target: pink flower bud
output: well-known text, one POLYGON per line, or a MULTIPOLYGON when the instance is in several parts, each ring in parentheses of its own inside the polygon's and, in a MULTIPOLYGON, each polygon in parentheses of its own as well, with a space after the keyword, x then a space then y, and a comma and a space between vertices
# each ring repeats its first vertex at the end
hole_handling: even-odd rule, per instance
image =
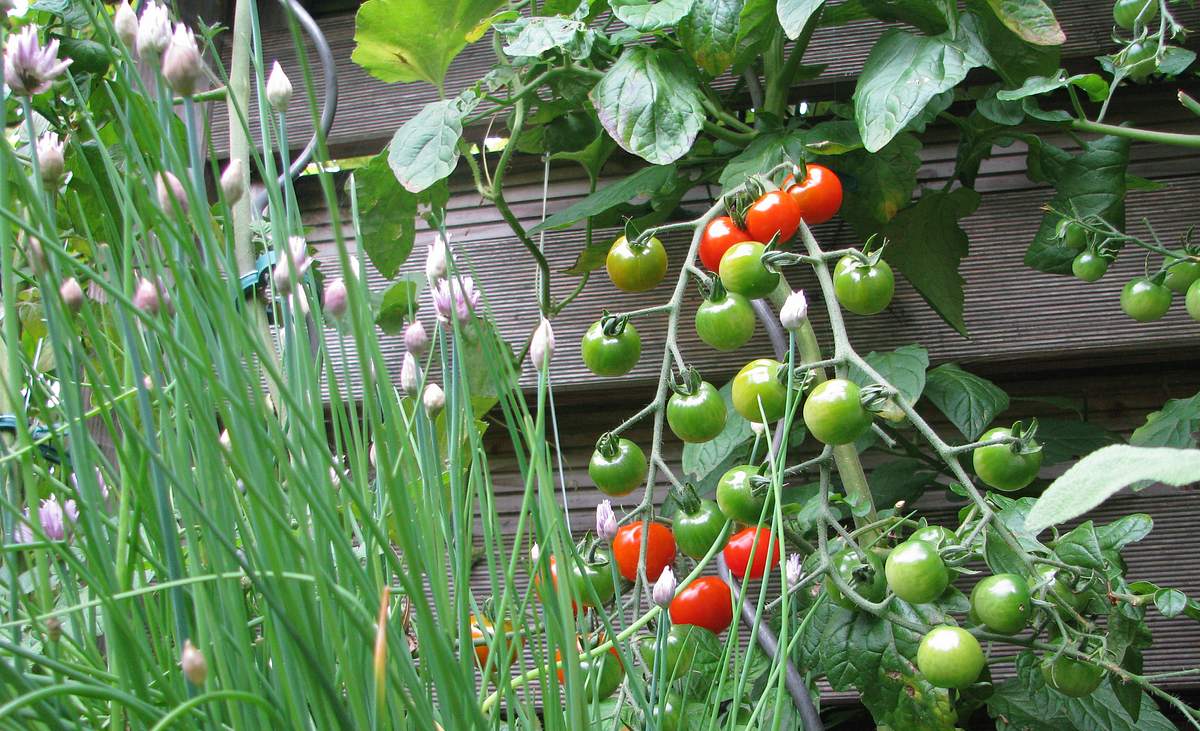
POLYGON ((162 73, 171 89, 182 96, 189 96, 193 94, 203 73, 203 67, 198 46, 193 33, 183 23, 177 23, 170 43, 163 58, 162 73))
POLYGON ((794 588, 801 580, 803 571, 803 561, 801 555, 797 553, 791 553, 788 558, 785 569, 785 577, 788 588, 794 588))
POLYGON ((168 215, 174 215, 177 205, 180 213, 187 215, 189 208, 188 200, 181 182, 175 175, 167 171, 163 171, 156 178, 157 197, 160 208, 168 215))
POLYGON ((664 570, 654 585, 652 591, 652 600, 659 606, 665 608, 669 606, 674 597, 677 584, 673 569, 668 565, 664 570))
POLYGON ((445 407, 445 395, 443 389, 435 383, 431 383, 426 386, 422 397, 424 406, 426 410, 431 416, 435 415, 445 407))
POLYGON ((401 388, 406 394, 415 395, 419 388, 421 376, 420 369, 415 358, 411 352, 404 353, 400 375, 401 388))
POLYGON ((60 286, 59 293, 67 309, 72 313, 78 313, 82 306, 85 298, 84 292, 76 279, 72 277, 63 281, 60 286))
POLYGON ((324 308, 327 314, 335 319, 339 319, 346 314, 348 307, 348 292, 345 282, 342 278, 338 278, 327 285, 323 297, 324 308))
POLYGON ((434 283, 448 275, 448 261, 449 257, 448 246, 448 234, 445 239, 439 234, 433 243, 429 246, 425 264, 425 273, 430 282, 434 283))
POLYGON ((156 315, 159 311, 161 303, 157 286, 147 278, 141 278, 138 283, 132 301, 134 306, 138 309, 150 315, 156 315))
POLYGON ((123 0, 113 16, 113 22, 116 33, 121 42, 130 50, 134 49, 138 33, 138 21, 135 13, 127 0, 123 0))
POLYGON ((555 339, 553 329, 549 320, 543 317, 532 337, 530 348, 530 352, 533 364, 539 370, 548 366, 553 356, 555 348, 555 339))
POLYGON ((165 6, 151 1, 144 9, 138 25, 136 40, 136 49, 139 57, 150 59, 158 59, 171 43, 171 25, 168 11, 165 6))
POLYGON ((269 75, 266 87, 266 93, 267 101, 276 112, 286 112, 293 95, 293 88, 289 78, 283 70, 279 62, 275 61, 269 75))
POLYGON ((405 328, 404 339, 407 350, 416 356, 423 356, 428 351, 429 339, 425 329, 420 321, 414 321, 405 328))
POLYGON ((46 620, 45 625, 46 629, 47 639, 52 642, 58 642, 62 636, 62 622, 55 617, 51 617, 46 620))
POLYGON ((202 652, 192 644, 191 639, 186 639, 180 661, 181 668, 188 681, 197 686, 204 685, 208 672, 206 660, 202 652))
POLYGON ((247 176, 245 165, 241 159, 233 159, 229 163, 220 177, 220 185, 226 201, 230 206, 241 199, 245 193, 247 176))
POLYGON ((313 259, 307 254, 307 243, 303 237, 294 236, 289 238, 288 251, 284 253, 283 257, 276 265, 273 271, 273 282, 278 293, 284 296, 290 295, 292 289, 292 277, 294 276, 297 281, 301 280, 313 263, 313 259))
POLYGON ((25 256, 30 268, 35 275, 39 275, 47 272, 47 263, 45 253, 39 240, 34 237, 27 237, 25 240, 25 256))
POLYGON ((598 537, 607 543, 611 543, 618 531, 618 523, 610 501, 606 499, 601 501, 597 506, 596 511, 596 532, 598 537))
POLYGON ((40 173, 43 181, 49 186, 57 188, 63 177, 65 169, 64 145, 57 134, 48 132, 39 137, 36 147, 36 153, 40 173))

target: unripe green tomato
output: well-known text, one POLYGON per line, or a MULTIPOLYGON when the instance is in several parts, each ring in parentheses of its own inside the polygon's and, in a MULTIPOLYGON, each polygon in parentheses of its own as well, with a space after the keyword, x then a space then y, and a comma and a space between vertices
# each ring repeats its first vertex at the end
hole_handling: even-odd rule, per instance
POLYGON ((1088 596, 1082 592, 1076 593, 1061 574, 1061 570, 1049 565, 1042 564, 1038 569, 1040 580, 1044 581, 1053 573, 1054 577, 1048 586, 1047 596, 1053 600, 1078 612, 1084 611, 1088 603, 1088 596))
POLYGON ((803 419, 806 427, 811 435, 825 444, 837 445, 853 443, 871 427, 872 416, 861 404, 861 391, 857 384, 847 380, 835 378, 821 383, 808 395, 803 407, 803 419))
POLYGON ((719 300, 705 299, 698 308, 695 317, 695 329, 700 339, 711 347, 723 351, 735 350, 746 344, 754 334, 757 320, 750 302, 743 296, 734 292, 726 292, 719 300))
MULTIPOLYGON (((872 551, 865 551, 865 558, 852 548, 846 548, 831 556, 832 564, 831 571, 836 571, 842 580, 863 598, 871 602, 881 602, 886 595, 887 583, 882 560, 872 551)), ((843 594, 828 574, 824 580, 825 588, 831 600, 845 608, 853 610, 857 609, 856 605, 843 594)))
POLYGON ((673 532, 678 549, 695 560, 704 557, 721 538, 727 519, 716 502, 708 499, 701 499, 698 508, 692 513, 685 512, 682 508, 676 512, 673 522, 673 532))
MULTIPOLYGON (((621 684, 625 676, 625 671, 615 648, 611 648, 598 658, 580 659, 579 668, 584 680, 584 696, 590 701, 594 697, 602 701, 612 695, 621 684)), ((560 684, 565 682, 565 675, 562 665, 562 650, 556 650, 557 673, 560 684)), ((585 650, 580 645, 580 653, 585 650)))
POLYGON ((686 728, 683 724, 684 698, 677 693, 670 691, 665 694, 660 703, 655 703, 650 712, 651 721, 648 718, 645 728, 655 728, 661 731, 682 731, 686 728))
POLYGON ((687 395, 679 393, 673 394, 667 404, 666 414, 668 423, 673 433, 683 441, 689 443, 700 443, 712 440, 723 431, 726 421, 726 410, 724 401, 717 389, 707 382, 701 382, 695 393, 687 395))
POLYGON ((885 573, 888 586, 900 599, 913 604, 927 603, 937 599, 945 590, 949 582, 949 572, 934 547, 922 541, 909 540, 899 545, 889 554, 885 564, 885 573))
POLYGON ((1157 52, 1157 42, 1151 43, 1143 43, 1138 41, 1129 44, 1124 53, 1124 67, 1132 80, 1138 82, 1145 81, 1157 68, 1156 56, 1157 52))
POLYGON ((1192 284, 1188 289, 1185 298, 1185 303, 1186 311, 1193 320, 1200 321, 1200 280, 1192 284))
POLYGON ((719 267, 719 275, 726 290, 743 295, 748 299, 756 299, 765 297, 771 294, 779 283, 779 274, 767 268, 761 260, 766 248, 762 243, 749 241, 736 244, 728 249, 722 257, 719 267))
POLYGON ((940 525, 928 525, 912 533, 908 540, 919 540, 927 543, 936 549, 940 549, 949 545, 954 545, 958 543, 958 538, 954 532, 940 525))
POLYGON ((606 334, 601 322, 597 321, 587 330, 581 342, 581 354, 585 365, 593 374, 609 377, 625 375, 637 364, 641 350, 641 341, 639 333, 632 323, 626 323, 622 332, 611 336, 606 334))
POLYGON ((616 454, 607 457, 598 449, 593 452, 588 469, 589 476, 598 488, 607 495, 614 496, 627 495, 643 483, 647 476, 648 464, 645 454, 637 444, 625 438, 619 438, 616 454))
POLYGON ((1150 322, 1161 318, 1169 310, 1171 301, 1171 292, 1166 286, 1158 284, 1147 278, 1141 277, 1129 281, 1122 290, 1120 301, 1122 309, 1126 314, 1139 322, 1150 322))
MULTIPOLYGON (((665 673, 669 683, 681 679, 692 670, 697 652, 703 642, 711 646, 719 646, 719 642, 715 634, 706 628, 694 625, 674 624, 669 629, 665 643, 666 649, 666 662, 665 673)), ((657 638, 643 635, 638 642, 638 650, 646 669, 653 669, 657 652, 657 638)))
POLYGON ((979 642, 966 630, 956 626, 942 625, 930 630, 920 642, 917 655, 917 665, 919 670, 933 686, 950 689, 966 687, 976 682, 985 664, 985 658, 979 642))
POLYGON ((1113 19, 1118 26, 1126 30, 1132 30, 1139 19, 1143 25, 1148 25, 1158 14, 1158 0, 1117 0, 1113 7, 1113 19))
POLYGON ((1076 256, 1072 263, 1072 272, 1075 277, 1086 282, 1093 282, 1102 278, 1107 271, 1109 266, 1108 260, 1091 251, 1084 251, 1076 256))
POLYGON ((1174 264, 1168 269, 1164 280, 1164 286, 1177 293, 1185 293, 1195 281, 1200 280, 1200 261, 1189 259, 1174 264))
POLYGON ((895 276, 888 262, 881 259, 874 265, 865 264, 855 256, 847 255, 840 259, 834 269, 835 294, 838 301, 846 310, 859 315, 874 315, 884 310, 890 303, 894 294, 895 276))
POLYGON ((1088 696, 1098 688, 1104 676, 1104 669, 1091 663, 1061 655, 1055 659, 1042 661, 1040 668, 1047 685, 1068 697, 1079 698, 1088 696))
POLYGON ((653 236, 643 244, 635 246, 622 235, 616 239, 606 258, 606 269, 612 282, 621 290, 629 292, 640 292, 652 289, 660 283, 665 276, 667 268, 667 255, 661 241, 653 236))
POLYGON ((1077 250, 1082 250, 1087 244, 1088 231, 1083 225, 1074 221, 1070 221, 1064 226, 1062 239, 1065 246, 1077 250))
POLYGON ((1028 582, 1021 576, 1014 574, 999 574, 982 579, 972 590, 970 599, 971 607, 979 622, 995 633, 1013 635, 1026 627, 1032 614, 1033 606, 1028 582))
POLYGON ((748 524, 758 524, 762 518, 768 497, 767 493, 756 495, 752 483, 753 479, 758 475, 758 469, 752 465, 740 465, 727 470, 719 480, 716 489, 716 500, 722 514, 730 520, 748 524))
MULTIPOLYGON (((1027 453, 1014 452, 1012 444, 998 444, 975 449, 973 455, 973 466, 980 479, 990 487, 1004 491, 1020 490, 1030 484, 1036 477, 1043 461, 1043 454, 1040 449, 1027 453)), ((1011 429, 999 427, 990 430, 983 435, 981 441, 1003 436, 1011 436, 1011 429)))
POLYGON ((754 423, 762 423, 764 419, 769 422, 775 421, 783 417, 786 406, 787 392, 786 385, 780 381, 780 372, 784 366, 777 360, 762 358, 752 361, 742 368, 734 379, 732 389, 732 401, 734 408, 741 416, 754 423))

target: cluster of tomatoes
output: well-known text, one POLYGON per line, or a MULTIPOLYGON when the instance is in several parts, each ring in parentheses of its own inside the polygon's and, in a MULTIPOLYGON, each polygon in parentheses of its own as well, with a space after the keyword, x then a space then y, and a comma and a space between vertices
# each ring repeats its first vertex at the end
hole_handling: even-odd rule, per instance
MULTIPOLYGON (((1186 311, 1192 319, 1200 321, 1200 251, 1188 248, 1169 260, 1159 273, 1135 278, 1125 284, 1120 297, 1121 309, 1130 317, 1139 322, 1150 322, 1160 319, 1169 311, 1174 294, 1183 295, 1186 311)), ((1088 282, 1096 282, 1106 274, 1114 255, 1085 225, 1078 221, 1065 221, 1060 228, 1060 240, 1063 245, 1078 252, 1072 262, 1072 272, 1076 278, 1088 282)))

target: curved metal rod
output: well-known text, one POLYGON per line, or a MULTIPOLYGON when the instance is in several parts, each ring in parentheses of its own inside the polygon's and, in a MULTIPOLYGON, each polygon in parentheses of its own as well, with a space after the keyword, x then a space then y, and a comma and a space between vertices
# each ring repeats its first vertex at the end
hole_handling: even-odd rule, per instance
MULTIPOLYGON (((781 654, 777 637, 767 624, 759 623, 757 636, 759 645, 768 656, 785 664, 785 684, 800 715, 805 731, 823 731, 823 724, 810 696, 803 678, 789 657, 781 654)), ((781 361, 786 360, 788 353, 787 339, 782 327, 768 303, 762 299, 752 301, 753 309, 765 328, 777 359, 781 361)), ((738 602, 740 591, 740 583, 732 580, 722 554, 717 556, 718 573, 731 590, 733 601, 738 602)), ((742 621, 752 628, 757 619, 755 607, 747 603, 742 603, 742 621)), ((773 437, 774 451, 778 454, 784 430, 778 427, 773 437)))

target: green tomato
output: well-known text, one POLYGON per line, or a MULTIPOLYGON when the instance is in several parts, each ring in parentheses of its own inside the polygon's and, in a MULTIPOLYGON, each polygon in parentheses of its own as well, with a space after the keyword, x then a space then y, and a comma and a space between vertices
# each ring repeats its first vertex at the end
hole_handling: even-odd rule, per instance
POLYGON ((1148 25, 1158 14, 1158 0, 1117 0, 1113 7, 1113 19, 1118 26, 1126 30, 1132 30, 1140 17, 1141 25, 1148 25))
POLYGON ((1062 238, 1063 244, 1072 249, 1081 250, 1087 245, 1088 231, 1082 224, 1074 221, 1066 222, 1063 231, 1062 238))
MULTIPOLYGON (((614 647, 597 658, 587 659, 581 658, 579 662, 580 672, 584 679, 584 693, 588 703, 594 697, 601 701, 612 695, 624 680, 625 672, 614 647)), ((565 682, 565 674, 562 668, 562 650, 555 650, 559 668, 557 672, 560 684, 565 682)), ((581 647, 581 653, 586 651, 581 647)))
MULTIPOLYGON (((1036 450, 1025 453, 1014 451, 1012 444, 998 444, 975 449, 973 455, 973 466, 980 479, 990 487, 1004 491, 1020 490, 1030 484, 1036 477, 1043 461, 1043 454, 1035 441, 1031 446, 1036 450)), ((1011 429, 998 427, 990 430, 983 435, 982 441, 1002 436, 1011 436, 1011 429)))
POLYGON ((726 292, 718 299, 706 299, 698 308, 695 317, 695 327, 697 334, 702 341, 715 349, 723 351, 735 350, 746 344, 753 335, 756 325, 756 316, 750 303, 744 296, 733 292, 726 292))
POLYGON ((1088 604, 1088 596, 1083 592, 1075 592, 1070 584, 1062 576, 1058 575, 1060 570, 1055 567, 1043 564, 1039 566, 1038 571, 1039 576, 1042 581, 1050 580, 1047 589, 1048 594, 1053 600, 1078 612, 1082 612, 1088 604))
POLYGON ((1168 269, 1164 280, 1165 287, 1177 293, 1186 293, 1192 284, 1200 279, 1200 261, 1193 259, 1187 259, 1174 264, 1168 269))
MULTIPOLYGON (((665 643, 666 649, 666 666, 663 670, 669 683, 681 679, 693 670, 697 655, 703 646, 720 647, 721 644, 716 635, 706 628, 694 625, 680 624, 673 624, 668 631, 665 643)), ((654 669, 657 652, 657 638, 652 636, 642 636, 638 642, 638 651, 647 670, 654 669)))
POLYGON ((981 647, 975 637, 961 627, 943 625, 932 628, 922 639, 918 647, 917 658, 918 669, 933 686, 950 689, 966 687, 976 682, 985 665, 985 658, 981 647))
POLYGON ((821 383, 808 395, 803 407, 803 419, 806 427, 811 435, 825 444, 837 445, 853 443, 871 427, 872 416, 862 405, 860 388, 851 381, 836 378, 821 383))
POLYGON ((642 245, 634 245, 623 236, 618 237, 610 249, 606 258, 606 269, 611 280, 617 288, 627 292, 640 292, 652 289, 660 283, 665 276, 667 268, 667 257, 665 249, 658 238, 652 237, 642 245))
POLYGON ((1185 303, 1186 311, 1193 320, 1200 321, 1200 281, 1192 284, 1188 289, 1185 298, 1185 303))
POLYGON ((1047 685, 1065 695, 1074 698, 1086 697, 1098 688, 1104 676, 1104 669, 1091 663, 1061 655, 1055 659, 1047 659, 1042 662, 1040 668, 1047 685))
POLYGON ((769 422, 782 418, 786 407, 787 391, 786 384, 780 381, 783 364, 776 360, 763 358, 752 361, 742 368, 733 380, 732 393, 732 401, 734 408, 741 416, 754 423, 761 423, 765 420, 769 422))
POLYGON ((1129 44, 1124 52, 1124 61, 1123 65, 1131 79, 1137 83, 1146 80, 1156 69, 1157 42, 1151 43, 1134 42, 1129 44))
POLYGON ((770 270, 760 261, 766 249, 763 244, 751 241, 736 244, 728 249, 722 257, 719 267, 719 275, 725 289, 751 299, 763 298, 771 294, 779 283, 780 277, 778 273, 770 270))
MULTIPOLYGON (((846 548, 832 556, 832 571, 836 571, 843 581, 864 599, 873 602, 881 602, 886 595, 887 585, 883 562, 873 551, 865 551, 865 558, 852 548, 846 548)), ((856 605, 842 593, 833 580, 827 575, 823 582, 831 600, 847 609, 856 610, 856 605)))
POLYGON ((958 538, 954 532, 940 525, 928 525, 912 533, 908 540, 919 540, 929 544, 937 550, 949 545, 954 545, 958 543, 958 538))
POLYGON ((637 364, 641 350, 641 341, 639 333, 632 323, 627 322, 620 333, 613 335, 606 334, 602 322, 596 321, 586 332, 581 343, 581 352, 585 366, 593 373, 600 376, 620 376, 626 374, 637 364))
POLYGON ((1171 291, 1166 286, 1158 284, 1147 278, 1134 278, 1126 284, 1121 293, 1120 300, 1122 310, 1133 319, 1139 322, 1149 322, 1159 319, 1169 310, 1171 301, 1171 291))
POLYGON ((588 469, 589 476, 596 486, 604 493, 611 496, 620 496, 627 495, 643 483, 647 476, 648 464, 644 451, 635 443, 625 438, 619 438, 614 446, 610 444, 599 445, 592 455, 588 469))
POLYGON ((655 703, 650 713, 652 720, 648 720, 645 728, 655 728, 661 731, 679 731, 684 728, 683 716, 685 703, 683 697, 672 691, 668 691, 659 703, 655 703))
POLYGON ((1107 259, 1091 251, 1084 251, 1076 256, 1072 263, 1072 272, 1075 277, 1086 282, 1093 282, 1101 279, 1108 270, 1109 264, 1107 259))
POLYGON ((888 585, 899 598, 909 603, 916 604, 931 602, 941 596, 949 582, 949 573, 944 563, 933 546, 922 541, 908 540, 895 548, 888 556, 885 566, 885 573, 888 585))
POLYGON ((859 315, 874 315, 884 310, 890 303, 894 293, 895 279, 891 267, 882 259, 872 266, 864 263, 855 256, 848 255, 841 258, 835 267, 834 274, 835 295, 838 301, 846 310, 859 315))
POLYGON ((668 423, 673 433, 683 441, 689 443, 700 443, 710 441, 723 431, 726 421, 726 410, 724 401, 717 389, 707 382, 701 382, 695 392, 690 394, 675 393, 668 401, 666 413, 668 423))
MULTIPOLYGON (((594 561, 585 561, 572 569, 571 586, 580 603, 586 606, 595 606, 596 602, 588 588, 590 586, 600 604, 607 603, 615 594, 615 586, 608 556, 597 554, 594 561)), ((550 558, 550 571, 553 582, 557 587, 558 577, 558 564, 555 557, 550 558)))
POLYGON ((1027 627, 1033 609, 1032 600, 1028 583, 1023 577, 1015 574, 999 574, 982 579, 972 590, 970 600, 971 607, 979 622, 995 633, 1013 635, 1027 627))
POLYGON ((715 501, 706 499, 701 499, 693 512, 687 512, 681 508, 675 515, 673 523, 673 531, 678 550, 695 559, 699 559, 707 555, 714 545, 721 541, 727 519, 715 501))
POLYGON ((753 486, 753 479, 758 476, 758 469, 752 465, 740 465, 727 470, 718 481, 716 491, 716 500, 722 514, 730 520, 748 524, 758 524, 763 515, 769 494, 756 495, 753 486))

